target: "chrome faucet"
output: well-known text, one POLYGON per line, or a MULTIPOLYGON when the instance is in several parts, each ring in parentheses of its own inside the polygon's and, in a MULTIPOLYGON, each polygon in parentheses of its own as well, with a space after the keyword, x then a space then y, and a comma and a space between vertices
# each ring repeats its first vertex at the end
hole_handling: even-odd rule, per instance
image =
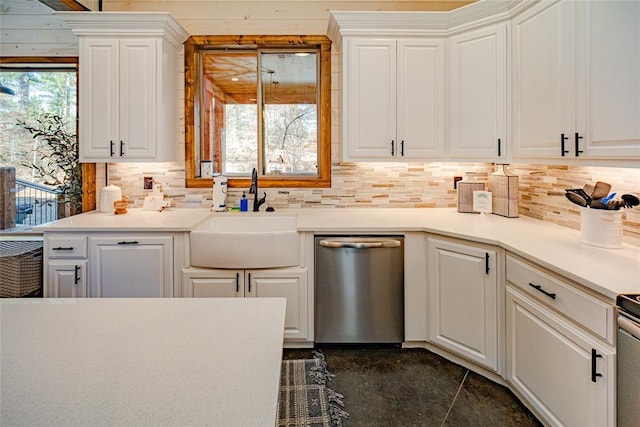
POLYGON ((250 188, 249 189, 249 193, 254 195, 253 208, 253 212, 258 212, 261 205, 266 202, 266 192, 264 192, 264 196, 260 199, 258 199, 258 176, 256 168, 253 168, 250 188))

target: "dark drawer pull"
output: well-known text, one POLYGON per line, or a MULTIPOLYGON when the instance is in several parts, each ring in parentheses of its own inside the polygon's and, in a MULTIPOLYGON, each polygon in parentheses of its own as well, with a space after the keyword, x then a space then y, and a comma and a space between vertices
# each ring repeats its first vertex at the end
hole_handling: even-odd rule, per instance
POLYGON ((54 251, 71 251, 75 248, 73 247, 55 247, 51 249, 54 251))
POLYGON ((593 348, 591 352, 592 356, 592 367, 591 378, 592 382, 596 382, 597 378, 598 377, 602 377, 603 375, 602 374, 597 372, 597 359, 603 357, 602 355, 598 354, 596 350, 594 349, 593 348))
POLYGON ((136 245, 140 243, 137 241, 121 241, 116 244, 121 245, 136 245))
POLYGON ((251 293, 251 273, 248 273, 248 292, 251 293))
POLYGON ((78 284, 80 279, 79 274, 80 266, 78 265, 75 266, 74 277, 74 284, 78 284))
POLYGON ((543 289, 541 285, 537 285, 532 283, 529 283, 529 287, 530 286, 554 300, 556 299, 556 295, 555 293, 551 293, 543 289))
POLYGON ((239 291, 239 273, 236 273, 236 293, 240 292, 239 291))

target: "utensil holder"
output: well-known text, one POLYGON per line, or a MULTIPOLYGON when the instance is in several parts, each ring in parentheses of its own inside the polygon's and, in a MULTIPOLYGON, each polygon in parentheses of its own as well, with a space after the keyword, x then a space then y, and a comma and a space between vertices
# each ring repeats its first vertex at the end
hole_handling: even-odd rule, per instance
POLYGON ((584 208, 580 208, 581 232, 581 242, 588 245, 604 248, 615 249, 622 249, 622 210, 611 210, 584 208))

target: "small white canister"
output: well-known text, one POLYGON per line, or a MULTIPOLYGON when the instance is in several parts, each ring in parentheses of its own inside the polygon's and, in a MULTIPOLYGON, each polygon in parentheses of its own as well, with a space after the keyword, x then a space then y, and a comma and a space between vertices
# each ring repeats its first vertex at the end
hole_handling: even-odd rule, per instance
POLYGON ((100 192, 99 202, 98 205, 100 212, 107 213, 113 213, 115 209, 114 206, 114 202, 122 199, 122 192, 120 188, 114 185, 109 185, 102 188, 100 192))
POLYGON ((580 207, 581 231, 581 242, 589 245, 603 248, 618 249, 622 249, 622 210, 591 209, 593 208, 580 207))

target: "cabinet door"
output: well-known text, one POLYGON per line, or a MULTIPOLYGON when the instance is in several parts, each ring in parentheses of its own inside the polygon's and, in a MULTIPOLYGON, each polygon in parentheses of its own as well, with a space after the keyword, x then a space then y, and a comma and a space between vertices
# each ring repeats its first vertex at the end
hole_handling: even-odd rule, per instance
POLYGON ((561 158, 561 133, 569 138, 566 142, 566 156, 574 157, 571 150, 575 128, 576 94, 575 67, 575 7, 578 2, 557 0, 538 3, 514 18, 512 25, 513 53, 513 156, 529 158, 561 158))
POLYGON ((444 41, 440 39, 402 39, 397 41, 397 114, 395 155, 400 158, 408 159, 442 157, 444 148, 444 41))
POLYGON ((88 162, 113 160, 118 153, 119 135, 119 43, 117 39, 101 38, 83 38, 80 41, 79 68, 79 128, 79 154, 81 162, 88 162))
POLYGON ((253 297, 282 297, 286 298, 285 333, 285 339, 305 340, 309 339, 308 315, 307 300, 308 295, 307 276, 307 270, 298 268, 288 268, 286 269, 247 270, 245 281, 245 295, 253 297))
POLYGON ((432 239, 429 239, 428 317, 429 321, 429 341, 448 349, 495 371, 498 367, 497 261, 495 252, 476 247, 432 239))
POLYGON ((578 2, 578 7, 586 10, 580 15, 585 22, 586 29, 578 33, 578 53, 584 52, 587 56, 579 58, 585 63, 577 71, 583 71, 586 84, 584 101, 577 104, 587 109, 578 118, 586 123, 586 129, 578 123, 578 129, 584 133, 584 138, 580 143, 582 152, 579 157, 592 158, 618 158, 623 159, 640 158, 640 1, 593 1, 589 2, 578 2))
POLYGON ((156 158, 157 122, 158 114, 156 110, 157 98, 162 89, 158 84, 160 69, 157 65, 157 41, 150 39, 133 39, 131 40, 121 40, 119 45, 120 53, 120 76, 119 107, 120 137, 118 143, 118 154, 129 160, 142 159, 152 159, 156 158))
POLYGON ((244 297, 244 271, 207 269, 199 270, 189 269, 183 273, 183 297, 244 297))
POLYGON ((392 150, 392 142, 395 146, 394 155, 397 148, 396 133, 396 41, 392 39, 355 39, 346 41, 344 85, 343 89, 345 118, 344 123, 344 161, 355 159, 393 159, 392 150))
POLYGON ((49 297, 70 298, 83 297, 87 296, 87 260, 53 260, 48 262, 47 267, 47 282, 45 285, 44 297, 49 297))
POLYGON ((546 309, 514 288, 508 286, 506 299, 507 315, 506 336, 507 354, 507 379, 546 420, 550 425, 581 426, 615 426, 614 374, 614 363, 615 355, 612 349, 586 335, 566 320, 546 309))
POLYGON ((173 297, 173 246, 171 237, 157 236, 124 236, 122 237, 89 237, 89 245, 91 264, 90 297, 173 297))
POLYGON ((449 67, 449 91, 448 96, 449 108, 448 137, 449 157, 453 159, 477 159, 493 161, 506 158, 507 126, 507 60, 507 24, 502 24, 466 32, 452 37, 448 39, 449 67))

